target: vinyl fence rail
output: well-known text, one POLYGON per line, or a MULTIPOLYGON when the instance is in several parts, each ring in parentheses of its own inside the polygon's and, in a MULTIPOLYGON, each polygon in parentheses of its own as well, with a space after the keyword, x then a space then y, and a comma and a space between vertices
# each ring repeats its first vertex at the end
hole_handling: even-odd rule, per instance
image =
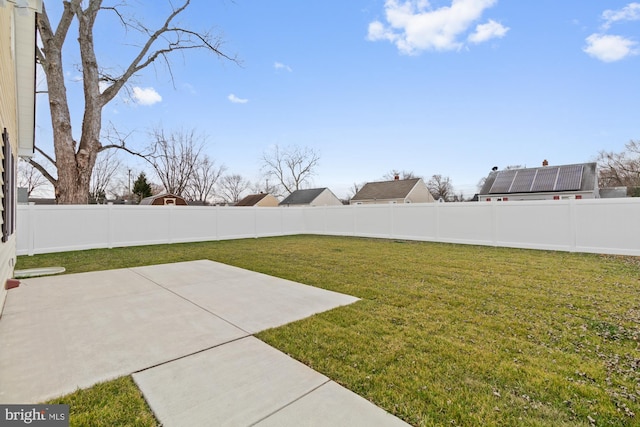
POLYGON ((17 255, 28 255, 65 251, 157 244, 308 234, 386 238, 537 249, 640 256, 640 198, 635 198, 608 199, 410 204, 362 205, 351 206, 262 208, 258 207, 145 206, 109 205, 19 205, 17 219, 17 255))

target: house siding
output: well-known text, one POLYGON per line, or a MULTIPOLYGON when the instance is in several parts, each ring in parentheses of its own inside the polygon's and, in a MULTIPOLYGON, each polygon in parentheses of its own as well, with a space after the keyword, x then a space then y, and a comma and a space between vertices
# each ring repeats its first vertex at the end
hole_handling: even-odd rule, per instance
POLYGON ((268 194, 256 204, 256 206, 263 207, 277 207, 279 202, 275 197, 269 194, 268 194))
POLYGON ((339 206, 343 204, 339 200, 330 190, 326 189, 312 201, 311 206, 339 206))
MULTIPOLYGON (((14 156, 17 156, 18 137, 16 76, 15 72, 14 29, 15 23, 13 15, 13 5, 7 2, 4 7, 0 5, 0 71, 0 119, 0 133, 6 128, 14 156)), ((7 295, 5 284, 6 280, 12 277, 15 263, 16 244, 15 233, 5 242, 0 242, 0 313, 7 295)), ((0 211, 4 209, 5 194, 0 193, 1 200, 0 211)), ((4 159, 0 164, 0 169, 3 169, 4 159)), ((0 214, 0 223, 3 218, 0 214)), ((1 139, 0 144, 4 145, 1 139)))
POLYGON ((428 188, 422 179, 420 179, 409 193, 406 198, 406 200, 412 203, 424 203, 435 202, 435 200, 428 189, 428 188))

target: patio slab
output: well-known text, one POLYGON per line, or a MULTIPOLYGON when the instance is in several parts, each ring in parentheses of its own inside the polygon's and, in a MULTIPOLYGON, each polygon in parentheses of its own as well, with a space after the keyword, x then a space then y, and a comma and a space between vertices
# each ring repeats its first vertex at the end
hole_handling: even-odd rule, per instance
POLYGON ((280 427, 317 426, 381 426, 397 427, 409 425, 354 393, 331 381, 326 377, 274 348, 253 337, 246 337, 210 350, 133 374, 134 379, 159 421, 166 427, 223 425, 228 426, 276 426, 280 427))
POLYGON ((163 426, 212 426, 225 425, 249 426, 267 417, 279 409, 327 382, 328 378, 253 337, 247 337, 192 356, 161 365, 133 375, 134 380, 142 391, 150 406, 163 426))
POLYGON ((25 279, 21 285, 8 293, 0 324, 0 403, 36 403, 108 380, 211 348, 264 329, 301 319, 315 313, 353 302, 356 298, 307 286, 207 260, 171 264, 25 279))
POLYGON ((246 332, 155 285, 132 271, 117 270, 110 272, 104 272, 25 280, 20 287, 9 291, 5 309, 0 320, 0 403, 36 403, 111 379, 245 336, 246 332))
POLYGON ((216 265, 216 273, 214 277, 207 267, 212 261, 197 261, 189 264, 195 268, 186 272, 187 265, 174 268, 168 266, 140 267, 133 270, 189 300, 251 334, 281 325, 341 306, 356 302, 358 298, 301 284, 294 282, 222 264, 216 265))

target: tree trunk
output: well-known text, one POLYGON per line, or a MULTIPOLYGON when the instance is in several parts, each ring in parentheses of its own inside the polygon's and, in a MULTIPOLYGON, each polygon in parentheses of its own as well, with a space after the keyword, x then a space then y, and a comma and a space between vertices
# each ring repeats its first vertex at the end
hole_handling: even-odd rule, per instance
POLYGON ((74 14, 66 3, 56 34, 52 31, 44 5, 43 12, 38 17, 38 26, 43 45, 42 50, 45 59, 41 61, 47 81, 48 92, 55 156, 55 164, 58 176, 53 182, 57 203, 64 204, 88 204, 89 179, 82 177, 76 162, 76 143, 73 139, 70 112, 68 107, 66 87, 64 81, 64 72, 62 64, 62 47, 69 26, 74 14))
MULTIPOLYGON (((135 19, 125 21, 116 6, 107 6, 119 16, 125 29, 133 29, 149 37, 121 76, 112 76, 100 71, 95 53, 93 32, 97 15, 102 8, 102 0, 64 0, 63 9, 57 29, 53 30, 43 3, 42 13, 37 15, 37 27, 43 47, 35 50, 37 57, 45 72, 48 88, 55 159, 47 156, 57 170, 57 178, 50 174, 39 164, 38 168, 54 186, 57 204, 87 204, 89 199, 91 177, 98 153, 103 148, 100 142, 102 110, 106 104, 114 98, 131 77, 153 63, 159 57, 165 59, 169 53, 179 50, 198 48, 209 50, 224 58, 235 61, 220 51, 221 38, 175 26, 172 21, 189 6, 191 0, 184 0, 181 6, 174 8, 158 30, 152 32, 135 19), (70 114, 64 78, 62 55, 63 46, 74 17, 78 19, 78 39, 82 64, 84 99, 84 112, 80 142, 73 140, 70 114), (99 86, 101 79, 111 84, 101 93, 99 86), (157 42, 158 48, 154 49, 157 42)), ((31 159, 31 164, 38 164, 31 159)))

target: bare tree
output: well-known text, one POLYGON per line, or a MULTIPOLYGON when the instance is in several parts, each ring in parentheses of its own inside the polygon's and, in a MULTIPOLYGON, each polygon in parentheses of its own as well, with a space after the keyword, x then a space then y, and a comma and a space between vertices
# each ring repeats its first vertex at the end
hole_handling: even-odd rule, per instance
POLYGON ((426 183, 427 187, 435 200, 443 199, 445 201, 449 201, 453 200, 454 194, 454 190, 453 186, 449 177, 436 174, 431 177, 426 183))
MULTIPOLYGON (((100 141, 102 128, 102 109, 123 89, 130 79, 158 60, 163 60, 171 72, 169 57, 172 53, 193 49, 205 49, 222 58, 238 62, 221 51, 222 37, 208 32, 198 32, 175 24, 176 18, 190 5, 190 0, 186 0, 180 5, 173 8, 159 29, 148 28, 142 22, 124 15, 121 10, 122 3, 115 6, 103 6, 102 0, 63 0, 63 9, 56 28, 51 23, 45 5, 37 16, 37 29, 41 42, 36 52, 37 58, 44 71, 46 78, 53 135, 54 157, 37 148, 57 169, 57 177, 35 160, 30 161, 53 185, 58 203, 67 204, 88 203, 91 177, 99 151, 112 147, 125 148, 117 145, 102 145, 100 141), (120 74, 112 74, 99 64, 94 45, 95 35, 94 27, 100 11, 114 13, 122 25, 128 37, 142 36, 142 42, 135 55, 120 74), (74 38, 79 44, 84 100, 84 112, 79 142, 74 139, 71 116, 65 84, 63 53, 67 51, 63 47, 75 19, 79 34, 74 38)), ((100 33, 112 38, 112 31, 100 33)))
POLYGON ((112 150, 99 153, 98 157, 96 161, 92 175, 91 174, 89 200, 98 203, 103 203, 107 197, 107 192, 114 193, 113 180, 117 173, 121 170, 122 164, 117 152, 112 150))
POLYGON ((359 183, 359 184, 354 182, 352 186, 347 190, 347 201, 350 201, 362 188, 365 184, 366 183, 359 183))
POLYGON ((262 158, 263 163, 262 169, 266 176, 271 177, 281 186, 286 194, 290 194, 294 191, 301 189, 304 184, 309 182, 314 174, 320 159, 319 154, 313 149, 306 147, 302 148, 298 146, 289 147, 282 149, 277 145, 269 152, 264 153, 262 158))
POLYGON ((192 174, 189 180, 186 192, 187 197, 191 200, 205 202, 214 195, 215 186, 226 169, 224 165, 217 166, 214 160, 212 160, 206 155, 195 164, 192 174))
POLYGON ((152 141, 145 158, 150 164, 167 192, 181 196, 185 196, 188 188, 193 179, 194 172, 202 161, 201 154, 206 137, 196 134, 194 130, 181 130, 167 133, 160 127, 156 127, 151 133, 152 141))
POLYGON ((17 187, 26 188, 28 197, 37 195, 50 186, 49 181, 35 168, 27 161, 20 158, 17 170, 17 187))
POLYGON ((263 181, 257 181, 251 185, 251 191, 254 193, 261 193, 270 194, 276 197, 280 197, 283 195, 279 193, 281 190, 278 185, 273 185, 273 182, 270 183, 268 178, 263 181))
POLYGON ((598 154, 597 160, 598 164, 598 179, 600 188, 623 186, 627 186, 628 195, 640 197, 640 141, 634 141, 632 140, 625 145, 625 150, 619 153, 602 151, 598 154))
POLYGON ((231 204, 236 203, 241 199, 242 195, 250 186, 250 182, 246 180, 239 174, 233 174, 222 177, 219 189, 219 194, 226 202, 231 204))

